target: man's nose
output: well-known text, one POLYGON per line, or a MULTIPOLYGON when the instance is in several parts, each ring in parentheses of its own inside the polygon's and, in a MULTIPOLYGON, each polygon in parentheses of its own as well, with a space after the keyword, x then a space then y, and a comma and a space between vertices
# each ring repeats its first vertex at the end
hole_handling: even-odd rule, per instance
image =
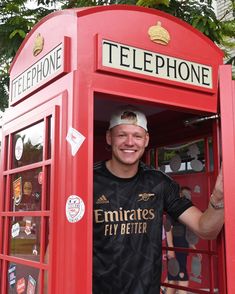
POLYGON ((134 145, 134 137, 132 135, 128 135, 126 138, 125 144, 126 143, 128 145, 134 145))

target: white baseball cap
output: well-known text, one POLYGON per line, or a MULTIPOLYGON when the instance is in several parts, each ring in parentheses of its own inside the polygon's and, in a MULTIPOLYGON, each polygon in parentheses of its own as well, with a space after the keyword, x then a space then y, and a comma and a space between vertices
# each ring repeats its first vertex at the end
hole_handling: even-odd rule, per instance
POLYGON ((124 106, 120 108, 119 108, 111 115, 109 129, 110 129, 118 125, 124 124, 135 125, 139 126, 148 131, 147 128, 147 120, 145 114, 144 114, 133 106, 124 106))

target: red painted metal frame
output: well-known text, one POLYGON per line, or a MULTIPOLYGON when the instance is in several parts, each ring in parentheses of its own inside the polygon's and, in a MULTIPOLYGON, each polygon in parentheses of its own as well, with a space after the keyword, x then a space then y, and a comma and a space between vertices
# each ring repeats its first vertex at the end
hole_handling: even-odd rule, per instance
MULTIPOLYGON (((42 195, 42 208, 40 212, 36 211, 16 212, 10 211, 10 184, 6 186, 2 184, 2 191, 5 196, 2 202, 6 201, 5 202, 5 208, 1 209, 1 215, 0 213, 1 220, 5 219, 4 230, 3 241, 4 247, 3 254, 0 254, 3 264, 4 277, 1 282, 1 293, 7 293, 7 286, 6 273, 8 268, 7 265, 8 262, 13 262, 37 268, 40 270, 40 285, 43 285, 43 281, 42 279, 44 270, 48 270, 49 265, 44 263, 45 245, 45 218, 50 218, 50 212, 46 210, 45 203, 47 185, 47 181, 45 179, 45 173, 46 167, 52 165, 54 159, 48 159, 46 160, 45 156, 47 151, 46 144, 44 149, 42 162, 36 163, 21 167, 17 168, 11 168, 12 159, 13 157, 12 134, 23 128, 28 126, 35 122, 41 121, 43 118, 46 123, 46 118, 51 115, 52 115, 54 119, 55 114, 53 110, 49 110, 45 107, 43 111, 39 109, 35 110, 29 114, 27 118, 23 116, 23 117, 17 119, 8 126, 6 124, 3 136, 3 138, 9 138, 10 142, 9 146, 4 150, 3 157, 3 161, 5 158, 4 153, 8 151, 8 163, 6 167, 2 172, 3 177, 7 179, 7 183, 11 183, 10 182, 10 176, 15 173, 30 170, 40 167, 44 173, 44 177, 42 195), (8 255, 9 241, 9 236, 8 232, 10 232, 9 225, 9 218, 15 216, 35 216, 40 217, 41 228, 40 237, 41 235, 40 244, 40 262, 36 262, 28 260, 23 260, 23 259, 8 255), (6 193, 4 193, 4 189, 8 189, 6 193), (32 117, 30 119, 29 115, 32 117)), ((43 289, 39 287, 40 291, 39 293, 43 293, 43 289)), ((49 124, 45 123, 44 130, 49 124)), ((45 132, 44 142, 46 142, 45 138, 47 134, 45 132)))
MULTIPOLYGON (((5 208, 1 206, 0 220, 2 223, 4 219, 6 219, 4 227, 5 234, 0 236, 4 238, 4 248, 0 257, 2 259, 3 267, 3 272, 1 286, 1 293, 6 293, 7 282, 6 277, 8 261, 15 262, 37 268, 40 270, 40 274, 39 278, 40 282, 39 293, 44 293, 43 282, 45 270, 49 271, 49 284, 53 285, 51 272, 53 267, 55 272, 57 268, 56 262, 51 254, 49 257, 49 262, 47 265, 44 260, 44 256, 47 249, 45 246, 45 234, 46 222, 48 222, 48 218, 50 218, 50 246, 52 249, 56 240, 56 236, 60 233, 54 224, 55 222, 59 223, 56 208, 58 202, 56 198, 59 194, 57 182, 60 180, 57 171, 59 159, 63 162, 59 152, 62 151, 55 147, 62 146, 65 144, 61 144, 60 139, 63 133, 61 130, 61 121, 65 119, 66 111, 62 112, 63 109, 66 110, 67 99, 65 94, 61 94, 38 107, 36 107, 31 111, 24 114, 15 119, 13 119, 4 126, 3 138, 10 138, 11 143, 11 134, 38 121, 43 119, 45 123, 45 127, 48 126, 48 117, 51 116, 53 125, 53 134, 51 134, 52 145, 51 148, 51 159, 47 159, 47 141, 45 139, 47 135, 47 131, 44 135, 45 146, 43 153, 43 161, 18 168, 11 169, 10 164, 12 156, 12 143, 7 144, 9 145, 2 153, 2 159, 8 156, 8 164, 4 170, 2 170, 2 175, 7 178, 7 182, 9 183, 9 176, 15 173, 34 169, 42 166, 44 183, 47 183, 46 176, 49 167, 51 166, 50 171, 50 193, 51 197, 50 202, 50 210, 46 210, 46 197, 48 197, 45 184, 43 185, 42 194, 42 207, 40 211, 13 212, 9 211, 10 184, 7 185, 7 193, 4 194, 2 190, 2 195, 6 195, 5 203, 5 208), (39 262, 35 262, 28 260, 24 260, 8 255, 8 218, 12 216, 37 216, 41 217, 41 253, 39 262)), ((50 292, 53 293, 54 286, 50 292)), ((1 202, 3 206, 3 197, 1 202)), ((2 189, 5 188, 2 184, 2 189)), ((1 240, 2 245, 3 240, 1 240)))
POLYGON ((231 66, 220 66, 220 97, 221 119, 222 152, 223 166, 224 183, 225 205, 225 244, 226 266, 227 294, 231 294, 235 293, 235 281, 234 277, 235 267, 235 228, 235 200, 234 196, 235 186, 235 182, 234 178, 235 172, 235 82, 231 78, 231 66))

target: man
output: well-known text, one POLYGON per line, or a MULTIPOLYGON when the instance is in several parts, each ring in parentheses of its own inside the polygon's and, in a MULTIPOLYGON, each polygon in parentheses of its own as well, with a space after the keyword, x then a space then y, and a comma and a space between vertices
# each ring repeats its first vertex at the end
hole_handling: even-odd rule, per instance
MULTIPOLYGON (((174 275, 172 272, 172 268, 168 268, 168 272, 167 279, 170 284, 188 287, 189 283, 189 280, 187 266, 187 262, 188 252, 176 251, 169 250, 167 253, 169 264, 172 260, 176 262, 176 266, 177 270, 173 269, 174 275)), ((186 225, 182 223, 169 217, 168 216, 168 221, 171 227, 166 232, 167 246, 170 247, 191 248, 196 249, 194 244, 189 243, 187 236, 187 230, 186 225)), ((180 197, 185 197, 191 200, 191 189, 185 185, 180 188, 180 197)), ((170 294, 175 294, 177 289, 172 288, 167 288, 165 293, 170 294)), ((183 290, 177 290, 177 294, 187 294, 187 291, 183 290)), ((198 256, 201 260, 201 254, 198 254, 198 256)))
POLYGON ((135 108, 120 109, 112 115, 109 128, 106 134, 106 141, 111 146, 112 156, 110 160, 96 164, 94 168, 94 234, 93 265, 93 294, 156 294, 160 293, 161 263, 162 218, 164 210, 173 218, 184 223, 202 238, 211 239, 216 237, 223 225, 223 211, 222 207, 223 197, 221 174, 219 175, 207 210, 203 213, 194 206, 189 199, 179 197, 179 186, 172 179, 161 172, 146 166, 140 160, 149 142, 146 116, 135 108))

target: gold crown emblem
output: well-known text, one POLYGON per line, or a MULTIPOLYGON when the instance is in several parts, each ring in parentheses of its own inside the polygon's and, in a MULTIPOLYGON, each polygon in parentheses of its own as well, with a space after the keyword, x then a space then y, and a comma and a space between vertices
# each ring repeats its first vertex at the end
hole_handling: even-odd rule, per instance
POLYGON ((34 44, 33 51, 33 55, 36 56, 43 50, 44 42, 44 38, 40 35, 42 34, 38 33, 35 39, 34 44))
POLYGON ((150 37, 151 41, 152 41, 159 44, 166 45, 169 43, 170 39, 170 35, 168 31, 161 26, 161 22, 159 21, 158 20, 157 25, 149 27, 148 33, 150 37))

